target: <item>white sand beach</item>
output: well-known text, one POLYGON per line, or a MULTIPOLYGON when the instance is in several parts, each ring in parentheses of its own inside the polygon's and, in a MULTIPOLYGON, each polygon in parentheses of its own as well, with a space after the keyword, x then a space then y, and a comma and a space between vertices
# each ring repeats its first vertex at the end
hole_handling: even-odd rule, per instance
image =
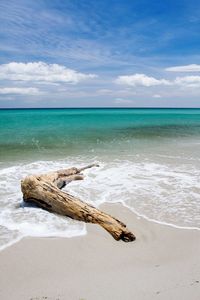
POLYGON ((199 300, 200 290, 200 231, 194 230, 177 229, 172 227, 153 223, 138 217, 120 204, 105 205, 101 208, 119 218, 136 234, 137 240, 131 243, 117 242, 110 235, 97 225, 87 225, 88 232, 86 236, 71 238, 26 238, 0 252, 0 300, 40 300, 44 299, 55 300, 122 300, 136 299, 145 300, 157 299, 168 300, 187 299, 199 300))

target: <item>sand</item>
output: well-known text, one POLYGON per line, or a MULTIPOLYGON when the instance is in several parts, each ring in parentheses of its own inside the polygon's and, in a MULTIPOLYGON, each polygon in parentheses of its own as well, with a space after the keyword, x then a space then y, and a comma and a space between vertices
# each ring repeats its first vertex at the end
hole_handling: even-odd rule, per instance
POLYGON ((123 206, 117 204, 103 206, 104 210, 111 213, 125 222, 128 226, 137 236, 137 241, 130 243, 117 242, 106 232, 96 225, 88 225, 88 235, 74 238, 26 238, 0 252, 0 300, 40 300, 44 299, 53 300, 125 300, 133 299, 140 300, 147 299, 180 300, 200 300, 200 231, 194 230, 177 229, 172 227, 153 223, 138 217, 123 206))

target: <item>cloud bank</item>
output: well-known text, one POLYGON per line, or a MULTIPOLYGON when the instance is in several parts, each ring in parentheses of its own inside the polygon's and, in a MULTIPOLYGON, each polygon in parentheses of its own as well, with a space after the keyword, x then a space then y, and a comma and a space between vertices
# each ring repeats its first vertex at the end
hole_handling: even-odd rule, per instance
POLYGON ((183 87, 185 86, 188 87, 200 87, 200 76, 186 76, 182 77, 176 77, 175 81, 174 82, 174 83, 183 87))
POLYGON ((0 80, 23 81, 28 82, 32 81, 33 82, 41 82, 52 83, 57 82, 63 83, 76 84, 84 80, 95 78, 97 76, 94 74, 87 74, 81 73, 71 69, 69 69, 64 66, 56 64, 49 64, 42 62, 31 62, 25 63, 19 62, 10 62, 12 63, 4 64, 0 65, 0 80))
POLYGON ((19 88, 21 87, 2 87, 4 88, 0 88, 0 94, 3 95, 11 95, 9 94, 18 95, 16 94, 21 95, 38 95, 42 93, 36 88, 30 87, 24 88, 26 87, 19 88))
POLYGON ((191 76, 175 77, 177 78, 171 80, 165 79, 157 79, 153 77, 150 77, 144 74, 135 74, 133 75, 128 75, 118 76, 116 80, 115 81, 116 84, 135 87, 140 86, 149 87, 161 85, 166 86, 177 86, 189 88, 192 87, 197 88, 195 87, 200 87, 200 76, 191 76))

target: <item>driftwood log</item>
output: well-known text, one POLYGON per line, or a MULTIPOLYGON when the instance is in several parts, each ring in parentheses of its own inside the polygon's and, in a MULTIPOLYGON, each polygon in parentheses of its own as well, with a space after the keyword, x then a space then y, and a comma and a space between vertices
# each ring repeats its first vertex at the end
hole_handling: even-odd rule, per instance
POLYGON ((115 240, 121 240, 128 242, 135 240, 135 236, 127 229, 125 224, 113 217, 99 210, 91 205, 85 203, 76 197, 60 190, 65 186, 65 185, 74 180, 82 180, 83 176, 81 172, 86 169, 99 165, 94 164, 81 168, 75 168, 65 169, 47 173, 47 174, 27 176, 24 180, 21 181, 21 188, 23 195, 24 202, 31 202, 36 204, 40 207, 51 212, 66 216, 76 220, 83 221, 89 223, 95 223, 100 225, 112 235, 115 240))

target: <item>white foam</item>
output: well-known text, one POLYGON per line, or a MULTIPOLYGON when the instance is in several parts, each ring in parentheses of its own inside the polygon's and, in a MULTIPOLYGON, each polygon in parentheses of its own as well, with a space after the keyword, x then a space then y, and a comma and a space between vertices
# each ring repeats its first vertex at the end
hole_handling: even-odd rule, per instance
MULTIPOLYGON (((90 169, 84 172, 86 179, 80 182, 75 181, 66 186, 65 190, 96 206, 106 202, 114 203, 120 202, 133 211, 139 216, 158 223, 186 229, 200 229, 200 209, 199 196, 200 190, 199 185, 200 173, 198 168, 193 162, 188 169, 188 164, 182 163, 170 163, 162 159, 162 163, 145 158, 138 155, 134 157, 129 156, 128 160, 116 160, 105 159, 100 163, 101 167, 90 169)), ((75 221, 68 218, 49 213, 43 210, 36 208, 19 206, 22 201, 22 197, 20 189, 20 180, 24 177, 29 174, 43 173, 52 170, 74 166, 82 166, 92 161, 81 157, 72 161, 68 162, 64 160, 56 161, 38 161, 33 163, 21 164, 7 168, 0 169, 0 233, 1 231, 0 250, 25 236, 52 237, 69 237, 82 235, 86 234, 86 228, 84 223, 75 221)))
POLYGON ((75 192, 92 203, 100 204, 104 202, 120 202, 127 206, 141 216, 145 216, 149 219, 164 223, 186 228, 200 228, 199 182, 200 171, 194 166, 190 166, 189 171, 187 165, 172 165, 160 164, 147 161, 143 162, 129 161, 115 161, 102 167, 101 170, 96 170, 92 174, 91 178, 89 173, 87 179, 80 186, 75 182, 69 186, 71 192, 75 192))

